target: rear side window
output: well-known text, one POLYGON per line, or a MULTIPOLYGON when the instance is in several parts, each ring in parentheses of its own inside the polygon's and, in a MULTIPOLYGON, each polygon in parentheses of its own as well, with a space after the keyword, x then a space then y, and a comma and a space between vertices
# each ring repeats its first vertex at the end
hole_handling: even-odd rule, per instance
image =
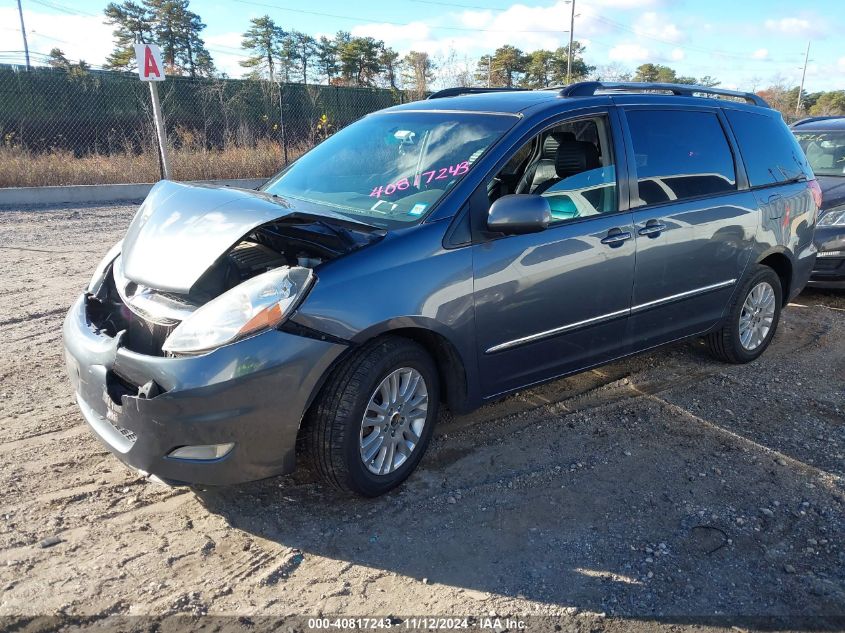
POLYGON ((626 113, 632 139, 641 205, 650 205, 707 195, 713 195, 736 190, 734 158, 718 117, 714 113, 697 111, 631 110, 626 113))
POLYGON ((798 143, 780 117, 735 110, 726 110, 726 115, 736 137, 746 168, 751 187, 762 186, 814 177, 805 156, 798 143))

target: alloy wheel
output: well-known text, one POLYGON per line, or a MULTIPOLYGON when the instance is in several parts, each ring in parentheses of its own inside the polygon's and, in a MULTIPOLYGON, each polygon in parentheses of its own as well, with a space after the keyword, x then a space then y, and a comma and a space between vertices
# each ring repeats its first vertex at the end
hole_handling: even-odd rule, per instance
POLYGON ((765 341, 771 329, 775 313, 775 302, 776 296, 773 288, 768 282, 762 281, 753 287, 747 296, 741 310, 739 322, 739 334, 740 342, 747 351, 754 351, 765 341))
POLYGON ((377 475, 386 475, 392 473, 406 461, 419 443, 428 413, 428 393, 425 381, 420 372, 413 368, 403 367, 395 370, 385 377, 370 397, 362 420, 359 445, 361 459, 370 472, 377 475))

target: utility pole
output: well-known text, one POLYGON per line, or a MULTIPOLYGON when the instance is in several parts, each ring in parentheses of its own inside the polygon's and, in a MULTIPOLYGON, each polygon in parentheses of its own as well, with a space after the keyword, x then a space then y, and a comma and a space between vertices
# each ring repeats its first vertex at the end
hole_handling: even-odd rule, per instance
POLYGON ((809 55, 810 47, 811 42, 808 41, 803 68, 796 108, 796 116, 799 116, 801 105, 807 67, 809 59, 809 55))
POLYGON ((24 50, 25 54, 26 70, 30 72, 31 68, 28 45, 25 27, 23 14, 22 9, 21 0, 17 0, 17 2, 19 13, 22 37, 23 37, 24 50))
POLYGON ((487 87, 489 88, 491 87, 492 71, 492 55, 488 55, 488 70, 487 87))
POLYGON ((571 84, 572 70, 573 42, 574 40, 574 29, 575 7, 575 0, 571 0, 571 10, 569 46, 567 58, 567 84, 571 84))

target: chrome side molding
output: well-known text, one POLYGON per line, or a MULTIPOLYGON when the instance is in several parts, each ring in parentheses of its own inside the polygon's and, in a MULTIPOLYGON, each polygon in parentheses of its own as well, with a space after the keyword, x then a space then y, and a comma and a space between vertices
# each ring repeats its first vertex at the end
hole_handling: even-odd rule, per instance
POLYGON ((629 309, 620 310, 569 324, 498 344, 486 350, 486 355, 526 344, 567 332, 608 321, 617 318, 646 310, 686 298, 732 286, 737 282, 736 278, 694 289, 633 306, 629 309))

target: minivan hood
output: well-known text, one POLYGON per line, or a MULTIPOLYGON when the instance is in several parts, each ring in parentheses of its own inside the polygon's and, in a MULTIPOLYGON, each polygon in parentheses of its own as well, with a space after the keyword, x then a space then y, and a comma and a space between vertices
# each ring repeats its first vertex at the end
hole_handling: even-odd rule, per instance
MULTIPOLYGON (((180 183, 162 180, 153 187, 131 223, 123 242, 122 257, 123 273, 127 279, 148 287, 176 293, 186 293, 215 262, 245 235, 260 225, 297 213, 286 200, 256 191, 211 185, 180 183)), ((318 216, 355 224, 355 220, 325 209, 318 216)))

